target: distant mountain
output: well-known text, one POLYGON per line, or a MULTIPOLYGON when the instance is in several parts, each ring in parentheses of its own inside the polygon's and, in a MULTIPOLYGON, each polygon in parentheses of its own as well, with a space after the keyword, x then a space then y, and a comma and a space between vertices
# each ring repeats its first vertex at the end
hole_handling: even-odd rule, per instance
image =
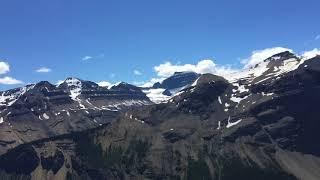
POLYGON ((164 102, 172 97, 182 90, 192 85, 200 75, 194 72, 175 72, 174 74, 161 82, 158 82, 154 84, 151 88, 144 88, 143 93, 144 91, 147 95, 153 102, 158 103, 164 102))
POLYGON ((156 83, 153 87, 142 89, 126 83, 121 83, 109 88, 100 87, 95 83, 70 77, 57 87, 45 81, 37 84, 2 92, 0 98, 0 174, 3 179, 177 179, 209 179, 232 180, 262 179, 269 180, 298 179, 315 180, 320 179, 320 141, 319 120, 320 114, 318 110, 320 99, 320 55, 310 59, 303 59, 289 52, 282 52, 268 58, 254 66, 235 73, 219 76, 211 74, 199 75, 191 72, 177 73, 160 83, 156 83), (148 97, 158 104, 152 103, 148 97), (164 95, 168 90, 170 94, 164 95))
POLYGON ((109 89, 99 86, 95 83, 74 78, 68 78, 58 86, 53 85, 46 81, 39 82, 37 84, 2 92, 0 98, 0 140, 3 146, 0 150, 0 153, 4 153, 9 149, 22 143, 34 141, 39 139, 51 137, 77 131, 82 131, 86 129, 90 129, 108 123, 123 111, 134 107, 153 104, 140 89, 132 85, 122 83, 109 89))
POLYGON ((164 80, 160 83, 155 83, 153 86, 153 88, 162 88, 167 90, 171 90, 187 86, 189 86, 201 75, 194 72, 175 72, 173 75, 168 78, 164 80))

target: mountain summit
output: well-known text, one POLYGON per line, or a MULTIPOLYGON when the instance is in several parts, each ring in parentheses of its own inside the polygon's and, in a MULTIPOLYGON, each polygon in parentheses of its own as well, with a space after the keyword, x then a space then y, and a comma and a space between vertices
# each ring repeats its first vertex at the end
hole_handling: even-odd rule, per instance
POLYGON ((284 52, 272 56, 251 67, 238 72, 221 76, 210 74, 198 74, 191 72, 179 72, 149 88, 141 88, 125 83, 120 83, 109 88, 101 87, 95 83, 74 78, 68 78, 58 86, 43 81, 33 85, 1 92, 0 101, 0 176, 9 179, 158 179, 220 179, 224 180, 235 179, 302 179, 313 180, 320 179, 320 142, 316 137, 320 137, 318 105, 320 101, 320 55, 310 59, 302 59, 289 52, 284 52))

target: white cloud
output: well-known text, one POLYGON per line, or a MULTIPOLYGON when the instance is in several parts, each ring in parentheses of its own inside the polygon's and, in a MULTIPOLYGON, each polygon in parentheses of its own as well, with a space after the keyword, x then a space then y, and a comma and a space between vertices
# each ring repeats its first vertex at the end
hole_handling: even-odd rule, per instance
MULTIPOLYGON (((173 64, 170 62, 166 62, 157 66, 153 67, 157 74, 157 77, 153 78, 148 82, 141 86, 145 87, 149 87, 152 86, 155 82, 159 82, 163 81, 163 79, 173 75, 176 72, 181 72, 190 71, 195 72, 200 74, 209 73, 217 75, 223 76, 239 71, 239 69, 235 69, 228 65, 219 65, 215 64, 213 60, 202 60, 195 64, 173 64)), ((250 57, 242 60, 242 62, 240 62, 244 65, 244 69, 252 66, 272 56, 273 55, 286 51, 293 52, 293 50, 287 48, 279 47, 271 47, 273 48, 268 48, 266 49, 253 51, 250 57)))
POLYGON ((0 78, 0 84, 12 85, 19 84, 23 84, 23 82, 14 78, 6 76, 7 77, 4 77, 0 78))
POLYGON ((147 82, 143 81, 133 81, 132 84, 136 86, 142 86, 147 82))
POLYGON ((305 59, 309 59, 314 57, 318 55, 320 55, 320 49, 316 48, 315 49, 308 51, 303 52, 301 56, 305 59))
POLYGON ((154 69, 159 77, 168 77, 172 75, 176 72, 181 72, 190 71, 195 72, 200 74, 209 73, 221 75, 228 73, 230 73, 236 71, 229 66, 223 66, 217 65, 211 60, 202 60, 195 64, 177 64, 175 65, 170 62, 167 62, 154 67, 154 69))
POLYGON ((320 38, 320 34, 316 36, 315 39, 315 40, 319 40, 320 38))
POLYGON ((10 67, 8 63, 6 62, 0 62, 0 74, 5 74, 10 71, 10 67))
POLYGON ((97 84, 102 87, 108 87, 112 86, 112 83, 105 81, 100 81, 102 82, 98 82, 97 84))
POLYGON ((58 86, 64 82, 64 80, 58 80, 56 83, 57 87, 58 86))
POLYGON ((53 71, 49 68, 45 67, 42 67, 38 69, 37 68, 36 72, 41 73, 47 73, 53 71))
POLYGON ((158 82, 160 82, 160 83, 164 80, 166 79, 163 77, 157 77, 155 78, 151 78, 149 81, 145 82, 139 82, 139 84, 136 83, 136 85, 140 86, 141 87, 152 87, 153 85, 154 84, 158 82))
POLYGON ((142 75, 142 74, 139 70, 135 70, 133 71, 134 75, 142 75))
POLYGON ((171 76, 176 72, 187 72, 185 71, 195 72, 201 74, 209 73, 223 76, 223 75, 232 73, 237 71, 237 69, 234 69, 230 66, 223 66, 215 64, 212 60, 202 60, 195 64, 173 64, 170 62, 166 62, 157 66, 153 67, 157 74, 157 77, 155 77, 144 83, 141 87, 151 87, 154 83, 159 82, 161 83, 163 80, 171 76))
POLYGON ((242 60, 241 63, 244 64, 244 68, 248 68, 253 66, 272 56, 273 55, 286 51, 293 52, 293 50, 287 48, 279 47, 271 47, 273 48, 269 48, 261 50, 257 50, 253 51, 251 56, 248 58, 242 60))
POLYGON ((92 56, 85 56, 81 59, 84 61, 89 60, 93 58, 92 56))
MULTIPOLYGON (((23 82, 14 78, 7 76, 3 77, 0 77, 0 84, 11 85, 19 84, 23 84, 23 82)), ((10 70, 10 65, 6 62, 2 62, 1 60, 0 65, 0 74, 5 74, 9 72, 10 70)))

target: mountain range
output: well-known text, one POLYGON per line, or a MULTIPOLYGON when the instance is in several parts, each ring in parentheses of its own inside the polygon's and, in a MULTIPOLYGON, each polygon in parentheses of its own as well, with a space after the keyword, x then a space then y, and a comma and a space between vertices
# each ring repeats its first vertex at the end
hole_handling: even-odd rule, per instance
POLYGON ((124 82, 108 87, 101 87, 96 83, 75 78, 68 78, 59 85, 53 85, 46 81, 20 88, 0 92, 0 176, 4 179, 196 179, 217 179, 221 180, 238 179, 300 179, 315 180, 320 179, 320 141, 316 139, 320 136, 320 126, 318 106, 320 101, 320 55, 309 59, 299 57, 287 51, 272 56, 249 68, 221 76, 210 74, 198 74, 194 72, 176 72, 170 77, 149 87, 138 87, 124 82))

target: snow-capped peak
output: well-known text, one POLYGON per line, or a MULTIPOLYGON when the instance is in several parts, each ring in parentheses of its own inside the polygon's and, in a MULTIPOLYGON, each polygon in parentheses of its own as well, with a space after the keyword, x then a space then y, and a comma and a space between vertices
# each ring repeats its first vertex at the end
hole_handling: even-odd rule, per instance
POLYGON ((4 91, 0 94, 0 106, 10 106, 14 104, 21 96, 31 89, 34 88, 35 85, 28 85, 26 86, 12 90, 4 91))
POLYGON ((292 71, 298 68, 300 64, 302 64, 305 60, 301 59, 290 52, 286 51, 278 54, 276 54, 255 65, 237 72, 225 75, 225 78, 230 82, 235 82, 242 79, 244 80, 248 80, 250 82, 254 81, 255 78, 260 79, 259 82, 261 82, 264 80, 292 71))
POLYGON ((75 100, 76 101, 78 96, 81 94, 82 88, 82 84, 81 80, 80 80, 76 78, 70 77, 72 78, 68 78, 63 82, 65 82, 70 92, 70 95, 71 99, 75 100))

